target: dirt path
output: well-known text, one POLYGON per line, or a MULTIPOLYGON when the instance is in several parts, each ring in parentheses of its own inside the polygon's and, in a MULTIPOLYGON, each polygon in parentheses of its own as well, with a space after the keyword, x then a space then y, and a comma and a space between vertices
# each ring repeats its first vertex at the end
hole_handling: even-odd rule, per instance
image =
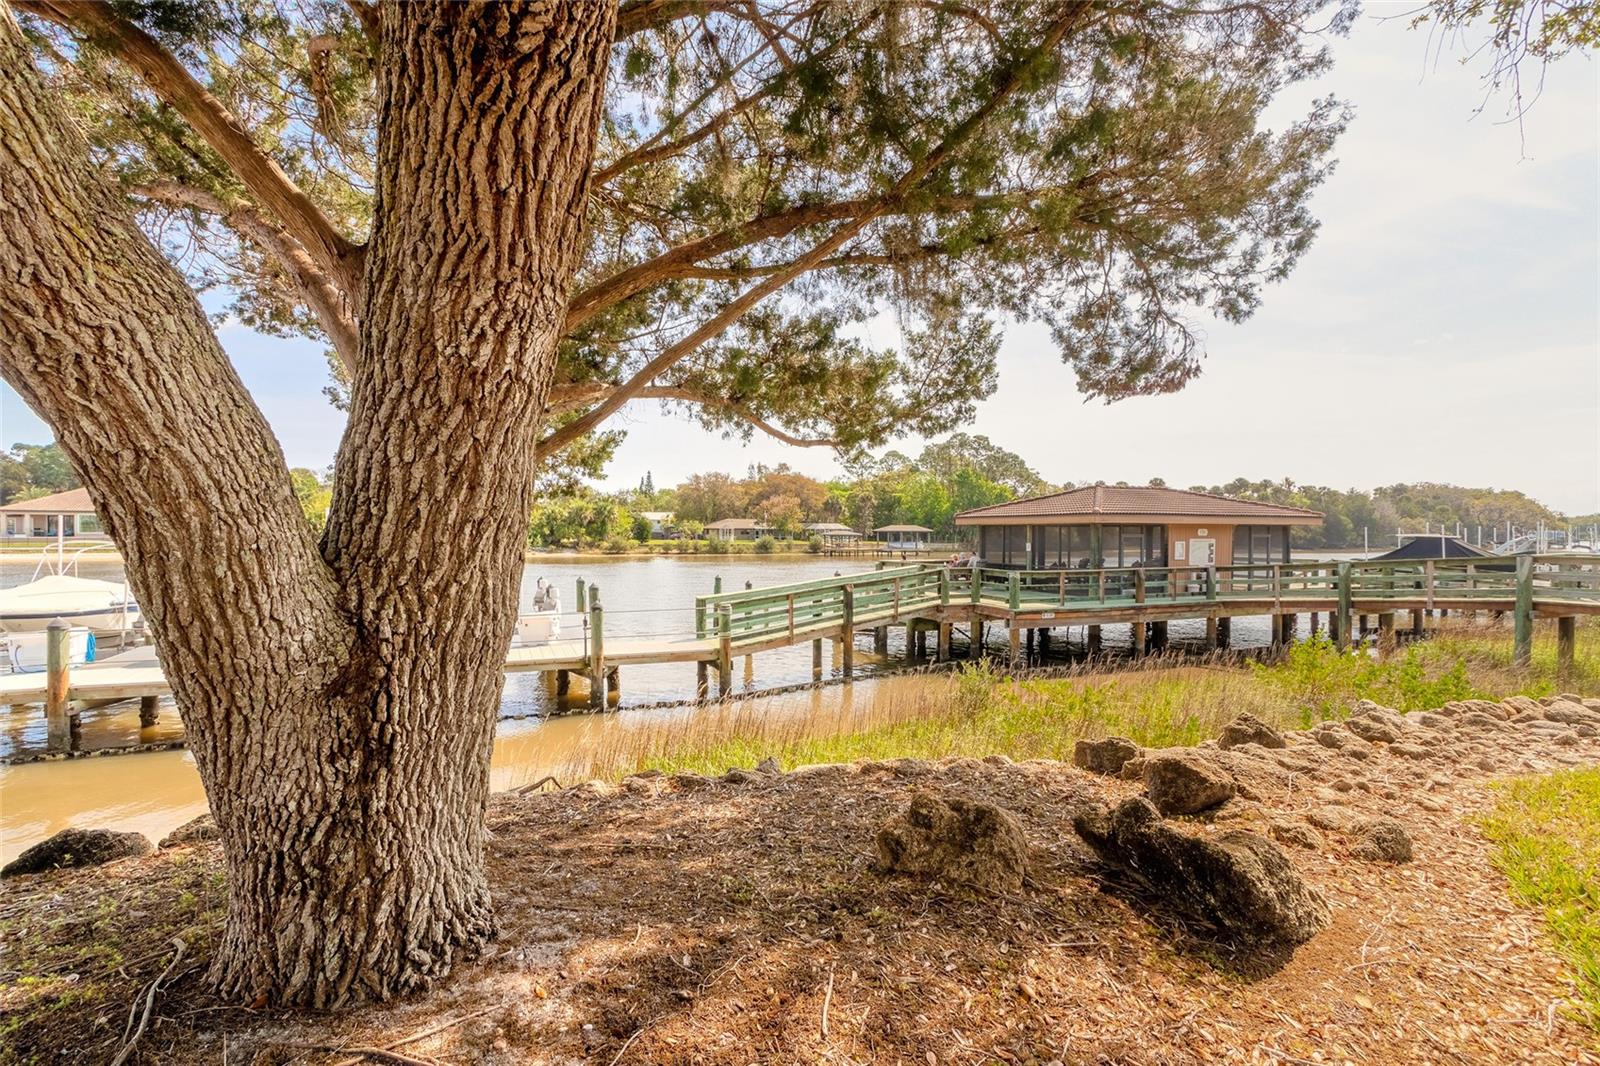
MULTIPOLYGON (((1294 733, 1286 750, 1235 749, 1245 798, 1194 821, 1194 830, 1340 823, 1344 817, 1395 817, 1411 832, 1416 860, 1401 866, 1352 858, 1349 833, 1325 827, 1290 852, 1298 871, 1330 898, 1334 923, 1286 960, 1239 955, 1102 872, 1068 824, 1076 808, 1140 793, 1140 785, 1045 761, 904 761, 703 778, 630 778, 620 790, 595 785, 494 801, 492 874, 503 933, 490 956, 464 966, 428 998, 318 1019, 224 1008, 206 999, 197 969, 173 983, 144 1042, 144 1062, 339 1062, 305 1047, 379 1046, 449 1025, 398 1050, 432 1062, 883 1063, 1600 1063, 1596 1037, 1562 1010, 1573 990, 1535 915, 1512 905, 1472 818, 1489 804, 1491 777, 1600 762, 1600 728, 1547 720, 1548 707, 1455 704, 1439 716, 1408 715, 1398 740, 1333 748, 1294 733), (1031 879, 1021 892, 998 897, 873 872, 874 829, 919 789, 978 797, 1015 811, 1029 836, 1031 879)), ((97 869, 12 880, 0 895, 0 941, 11 958, 0 991, 12 1056, 21 1061, 106 1061, 119 1044, 130 999, 168 962, 164 934, 183 927, 201 958, 221 900, 214 846, 207 843, 97 869), (129 961, 140 944, 156 954, 109 976, 28 980, 74 932, 116 944, 129 961), (83 998, 68 1012, 39 1006, 76 989, 83 998)))

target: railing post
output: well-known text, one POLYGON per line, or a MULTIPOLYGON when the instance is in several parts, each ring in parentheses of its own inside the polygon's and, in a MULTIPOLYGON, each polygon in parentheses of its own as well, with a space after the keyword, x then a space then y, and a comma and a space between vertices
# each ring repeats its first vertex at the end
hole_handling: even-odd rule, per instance
POLYGON ((1146 574, 1144 569, 1140 568, 1134 570, 1134 577, 1135 603, 1144 603, 1146 599, 1146 574))
POLYGON ((1008 576, 1009 587, 1008 592, 1008 599, 1010 610, 1014 612, 1020 610, 1021 575, 1019 571, 1011 571, 1008 576))
POLYGON ((1218 597, 1217 569, 1214 564, 1206 568, 1206 597, 1208 601, 1216 601, 1218 597))
POLYGON ((1272 564, 1272 592, 1274 604, 1274 614, 1281 614, 1282 582, 1282 564, 1272 564))
POLYGON ((1338 596, 1338 606, 1331 623, 1337 647, 1342 650, 1350 647, 1353 598, 1351 583, 1352 569, 1350 562, 1339 562, 1336 571, 1336 580, 1338 596))
POLYGON ((727 696, 731 689, 731 605, 724 603, 716 605, 717 630, 719 639, 717 667, 719 696, 727 696))
POLYGON ((971 574, 970 603, 975 606, 981 603, 983 578, 981 567, 972 567, 971 574))
POLYGON ((697 639, 703 639, 708 635, 706 627, 706 597, 698 596, 695 599, 695 631, 697 639))
POLYGON ((1424 596, 1426 609, 1432 610, 1434 605, 1436 575, 1434 560, 1425 560, 1424 565, 1424 596))
POLYGON ((46 690, 47 746, 52 749, 70 747, 71 730, 69 697, 70 687, 70 645, 71 627, 65 620, 58 618, 48 624, 46 635, 47 683, 46 690))
POLYGON ((1533 635, 1533 556, 1521 555, 1516 558, 1516 589, 1514 619, 1514 665, 1525 666, 1531 664, 1533 635))
POLYGON ((576 579, 575 609, 579 614, 586 613, 587 609, 586 584, 584 579, 580 577, 576 579))
POLYGON ((591 710, 604 710, 606 705, 607 679, 603 638, 603 611, 601 603, 599 585, 590 587, 589 604, 590 638, 589 672, 590 682, 589 702, 591 710))
POLYGON ((951 601, 950 572, 947 568, 939 571, 939 593, 941 606, 948 606, 951 601))
POLYGON ((842 587, 842 628, 841 645, 842 673, 845 678, 851 678, 853 673, 854 617, 854 586, 848 584, 842 587))

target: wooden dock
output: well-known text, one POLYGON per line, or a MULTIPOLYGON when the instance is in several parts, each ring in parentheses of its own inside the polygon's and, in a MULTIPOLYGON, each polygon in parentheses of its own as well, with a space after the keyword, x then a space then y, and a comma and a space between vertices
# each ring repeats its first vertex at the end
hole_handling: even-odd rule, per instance
MULTIPOLYGON (((1397 562, 1317 562, 1265 566, 1151 567, 1031 571, 910 564, 861 574, 696 597, 693 631, 670 637, 606 639, 598 589, 587 604, 584 636, 508 649, 505 671, 554 673, 562 696, 573 673, 588 675, 590 707, 600 709, 617 693, 622 666, 683 662, 697 665, 696 697, 710 695, 709 674, 715 670, 722 695, 732 690, 732 658, 811 642, 814 678, 822 675, 824 641, 836 641, 844 675, 851 676, 857 635, 871 633, 876 650, 886 650, 889 626, 904 625, 912 654, 929 655, 949 659, 954 626, 965 626, 967 654, 981 655, 987 625, 1005 628, 1013 661, 1059 626, 1086 626, 1090 650, 1097 648, 1102 625, 1130 624, 1135 654, 1162 643, 1170 620, 1203 619, 1208 647, 1226 644, 1231 617, 1271 615, 1274 644, 1290 641, 1297 615, 1310 613, 1313 632, 1325 613, 1330 637, 1346 648, 1374 617, 1380 655, 1394 646, 1396 611, 1408 611, 1413 631, 1421 634, 1426 615, 1455 610, 1513 615, 1515 662, 1530 661, 1535 618, 1557 618, 1557 662, 1569 669, 1574 653, 1576 615, 1600 614, 1600 558, 1590 555, 1523 555, 1502 560, 1444 559, 1397 562)), ((52 738, 66 735, 71 708, 139 697, 153 715, 155 698, 171 692, 153 648, 136 648, 96 663, 65 667, 66 628, 59 623, 50 672, 0 676, 0 702, 16 705, 45 704, 52 738)))

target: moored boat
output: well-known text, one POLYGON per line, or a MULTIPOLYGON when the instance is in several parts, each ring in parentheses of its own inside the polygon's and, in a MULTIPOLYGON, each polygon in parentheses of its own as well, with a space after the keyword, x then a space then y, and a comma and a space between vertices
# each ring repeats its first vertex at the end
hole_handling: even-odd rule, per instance
POLYGON ((0 590, 0 631, 8 633, 42 632, 56 618, 100 634, 124 633, 132 629, 140 617, 139 607, 125 584, 58 574, 50 574, 22 585, 0 590))

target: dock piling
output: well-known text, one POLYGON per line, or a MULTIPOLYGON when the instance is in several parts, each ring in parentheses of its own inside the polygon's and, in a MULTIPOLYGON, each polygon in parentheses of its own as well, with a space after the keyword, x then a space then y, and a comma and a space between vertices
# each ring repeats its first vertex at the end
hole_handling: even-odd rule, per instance
POLYGON ((1394 650, 1395 644, 1395 632, 1394 628, 1395 616, 1394 612, 1386 612, 1378 614, 1378 625, 1379 631, 1378 652, 1380 660, 1388 658, 1394 650))
POLYGON ((140 696, 139 713, 140 728, 147 728, 156 726, 158 718, 158 705, 159 697, 154 695, 140 696))
POLYGON ((1531 663, 1533 634, 1533 557, 1529 555, 1519 555, 1516 561, 1516 580, 1514 622, 1514 664, 1525 667, 1531 663))
POLYGON ((842 620, 841 641, 842 673, 846 680, 853 677, 854 647, 854 587, 848 584, 842 587, 842 620))
POLYGON ((604 651, 603 628, 603 612, 598 584, 589 589, 589 677, 590 681, 589 704, 591 710, 603 711, 607 703, 607 675, 604 651))
POLYGON ((48 623, 46 648, 47 662, 47 685, 45 706, 47 722, 47 746, 52 749, 65 749, 70 747, 71 731, 71 712, 69 700, 70 682, 70 641, 71 627, 65 620, 58 618, 48 623))
POLYGON ((1570 614, 1557 618, 1557 671, 1559 676, 1566 677, 1572 674, 1575 664, 1576 618, 1570 614))

